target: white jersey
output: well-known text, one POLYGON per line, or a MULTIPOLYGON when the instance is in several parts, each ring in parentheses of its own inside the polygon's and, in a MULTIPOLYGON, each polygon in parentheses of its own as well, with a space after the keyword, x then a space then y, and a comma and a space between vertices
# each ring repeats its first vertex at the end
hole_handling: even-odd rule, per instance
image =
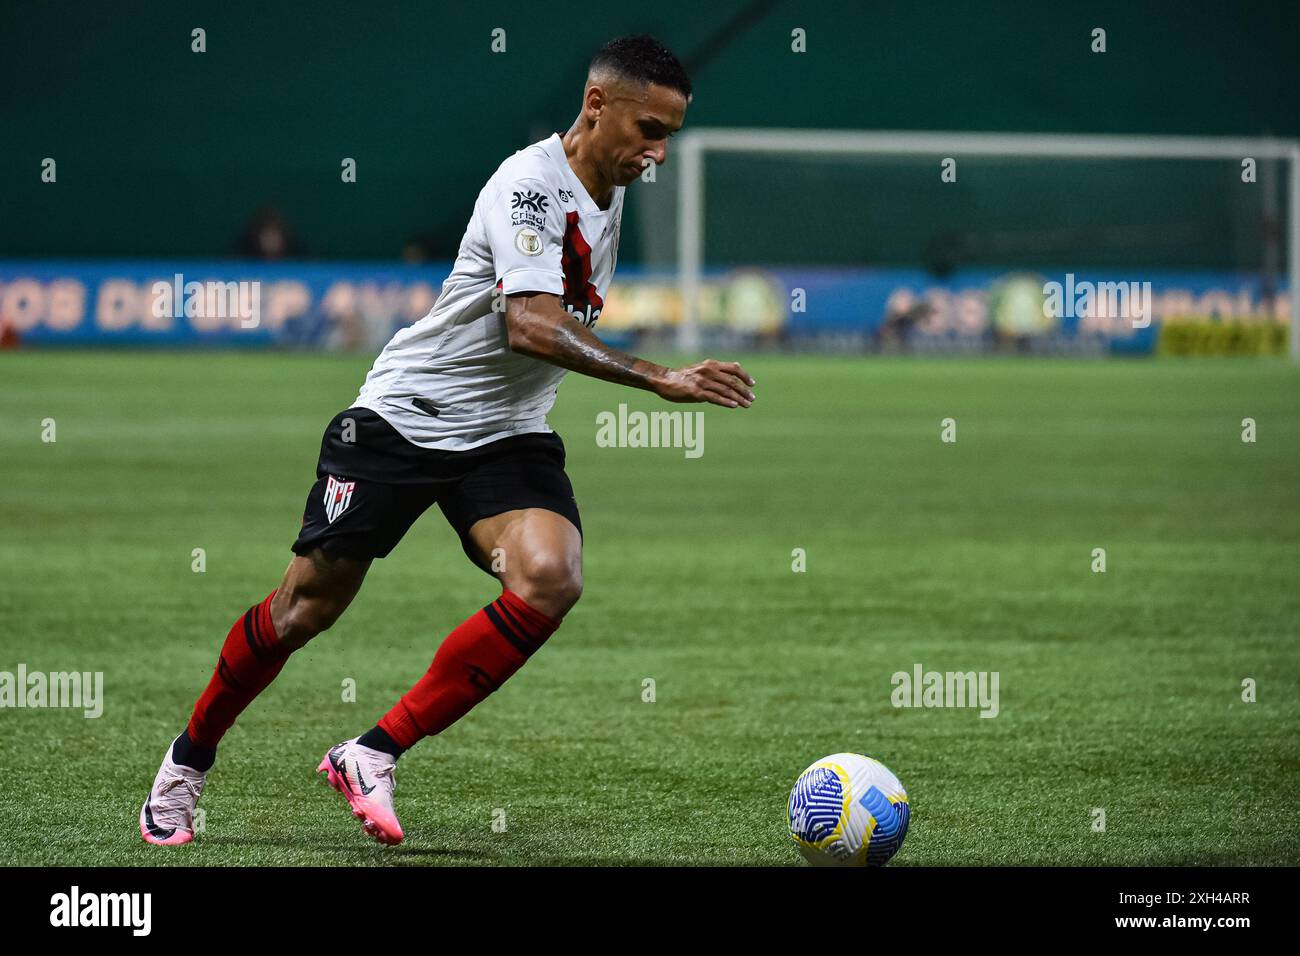
POLYGON ((566 370, 515 352, 508 347, 504 295, 532 291, 557 294, 571 315, 591 328, 599 317, 616 262, 625 187, 615 187, 608 211, 600 209, 570 167, 559 133, 519 151, 503 162, 479 194, 453 269, 428 315, 397 333, 378 356, 354 404, 375 411, 411 442, 431 449, 464 450, 516 434, 552 431, 545 421, 566 370))

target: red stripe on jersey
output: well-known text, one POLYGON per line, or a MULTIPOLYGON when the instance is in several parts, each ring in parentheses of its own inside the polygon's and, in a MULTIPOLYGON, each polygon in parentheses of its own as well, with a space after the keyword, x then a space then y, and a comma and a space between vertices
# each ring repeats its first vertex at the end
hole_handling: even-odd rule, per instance
POLYGON ((578 228, 579 214, 576 210, 566 213, 566 227, 563 244, 562 265, 565 303, 579 312, 584 312, 589 305, 593 311, 603 308, 603 300, 590 280, 592 272, 591 261, 591 247, 578 228))

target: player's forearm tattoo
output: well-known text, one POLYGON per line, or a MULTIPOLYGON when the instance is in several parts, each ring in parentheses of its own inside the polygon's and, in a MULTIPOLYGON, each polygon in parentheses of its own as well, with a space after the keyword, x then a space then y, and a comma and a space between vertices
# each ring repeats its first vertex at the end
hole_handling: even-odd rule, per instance
POLYGON ((665 368, 608 346, 577 321, 566 316, 554 322, 544 355, 553 364, 597 378, 634 387, 651 388, 654 382, 667 372, 665 368))

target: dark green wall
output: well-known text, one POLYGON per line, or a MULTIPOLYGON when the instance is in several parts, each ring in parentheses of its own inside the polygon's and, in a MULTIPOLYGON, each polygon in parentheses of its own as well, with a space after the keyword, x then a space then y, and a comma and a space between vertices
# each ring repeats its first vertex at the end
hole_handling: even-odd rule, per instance
MULTIPOLYGON (((718 36, 720 28, 748 6, 664 0, 646 4, 534 3, 14 3, 0 11, 0 256, 226 255, 253 208, 273 200, 302 235, 308 254, 323 257, 395 257, 408 235, 430 233, 439 255, 453 254, 477 191, 496 165, 515 149, 569 123, 578 107, 585 63, 609 36, 640 30, 656 33, 683 57, 701 62, 688 124, 703 125, 1300 135, 1300 17, 1297 3, 767 3, 757 18, 718 36), (339 161, 348 155, 360 164, 357 185, 339 182, 339 161), (58 161, 58 185, 39 183, 39 162, 48 155, 58 161), (1108 53, 1089 53, 1089 31, 1096 25, 1108 30, 1108 53), (189 30, 207 28, 208 53, 190 53, 189 30), (791 28, 808 30, 808 53, 789 52, 791 28), (508 53, 488 51, 493 27, 508 30, 508 53)), ((637 256, 635 230, 629 230, 628 260, 637 256)))

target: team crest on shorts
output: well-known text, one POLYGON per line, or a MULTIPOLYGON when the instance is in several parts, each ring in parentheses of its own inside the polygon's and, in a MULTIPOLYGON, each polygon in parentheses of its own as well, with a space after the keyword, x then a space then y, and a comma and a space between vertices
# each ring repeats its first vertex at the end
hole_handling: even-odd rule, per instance
POLYGON ((328 521, 332 524, 346 509, 350 503, 355 487, 355 481, 343 481, 330 476, 328 480, 324 498, 325 509, 328 521))

